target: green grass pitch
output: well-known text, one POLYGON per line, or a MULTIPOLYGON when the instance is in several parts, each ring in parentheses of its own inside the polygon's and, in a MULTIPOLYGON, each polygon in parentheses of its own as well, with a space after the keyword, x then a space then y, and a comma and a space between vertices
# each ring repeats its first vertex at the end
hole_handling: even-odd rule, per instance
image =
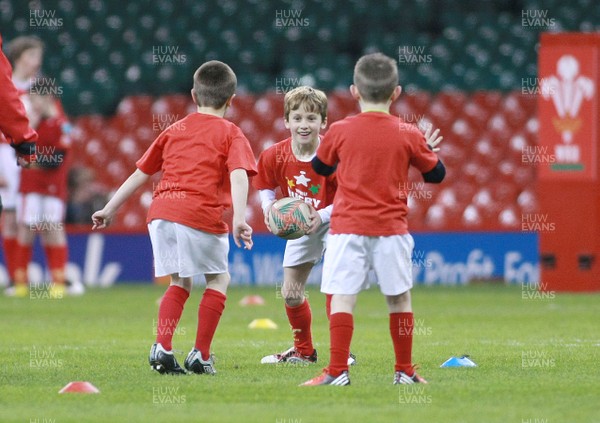
MULTIPOLYGON (((359 363, 351 369, 352 386, 303 388, 296 385, 318 374, 328 361, 328 335, 323 296, 313 287, 308 291, 313 311, 313 333, 320 356, 319 364, 307 367, 260 365, 261 356, 289 348, 291 336, 281 300, 273 288, 230 288, 227 306, 213 344, 218 374, 214 376, 163 376, 151 371, 146 359, 154 337, 157 303, 164 287, 124 285, 104 290, 90 290, 84 297, 58 300, 0 298, 0 422, 265 422, 278 423, 339 422, 493 422, 542 423, 600 421, 600 384, 598 375, 600 350, 599 295, 558 294, 541 299, 517 286, 483 285, 464 287, 417 287, 412 291, 416 319, 413 355, 429 385, 392 386, 393 357, 385 301, 375 288, 361 294, 357 305, 352 349, 359 363), (90 381, 101 390, 100 394, 57 394, 66 383, 77 380, 90 381), (439 367, 449 356, 467 354, 479 365, 475 368, 444 369, 439 367), (254 318, 270 318, 280 326, 278 330, 250 330, 247 326, 254 318), (237 302, 246 294, 260 294, 266 299, 266 306, 242 307, 237 302)), ((200 289, 195 287, 174 338, 174 349, 181 364, 194 341, 200 289)))

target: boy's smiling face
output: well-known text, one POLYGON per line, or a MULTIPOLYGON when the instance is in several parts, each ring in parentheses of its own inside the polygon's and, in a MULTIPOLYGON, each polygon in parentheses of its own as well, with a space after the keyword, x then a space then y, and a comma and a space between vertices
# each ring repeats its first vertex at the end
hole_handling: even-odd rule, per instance
POLYGON ((289 119, 285 121, 285 127, 291 130, 292 141, 301 145, 309 144, 317 141, 320 130, 325 128, 326 124, 326 120, 324 121, 319 113, 315 112, 307 111, 302 104, 298 109, 292 110, 289 114, 289 119))

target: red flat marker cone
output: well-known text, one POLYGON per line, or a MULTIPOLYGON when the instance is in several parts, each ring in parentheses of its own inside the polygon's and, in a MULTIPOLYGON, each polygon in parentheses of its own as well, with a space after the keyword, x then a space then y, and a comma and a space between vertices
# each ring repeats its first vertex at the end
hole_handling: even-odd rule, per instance
POLYGON ((75 381, 69 383, 59 391, 59 394, 68 393, 101 393, 95 386, 88 382, 84 381, 75 381))
POLYGON ((266 303, 265 302, 264 298, 259 295, 250 295, 244 297, 240 300, 239 304, 243 306, 263 305, 266 303))

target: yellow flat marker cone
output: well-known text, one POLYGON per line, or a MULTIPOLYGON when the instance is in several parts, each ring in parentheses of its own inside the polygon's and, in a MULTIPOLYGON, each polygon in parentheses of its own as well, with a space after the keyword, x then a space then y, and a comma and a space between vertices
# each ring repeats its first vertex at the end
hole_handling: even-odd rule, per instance
POLYGON ((256 319, 251 322, 248 327, 251 329, 277 329, 278 327, 276 323, 271 320, 267 318, 264 318, 260 319, 256 319))
POLYGON ((100 391, 93 385, 89 382, 81 381, 76 381, 69 383, 59 391, 59 394, 68 393, 100 393, 100 391))
POLYGON ((251 306, 264 305, 265 301, 263 297, 259 295, 249 295, 242 298, 239 303, 242 306, 251 306))

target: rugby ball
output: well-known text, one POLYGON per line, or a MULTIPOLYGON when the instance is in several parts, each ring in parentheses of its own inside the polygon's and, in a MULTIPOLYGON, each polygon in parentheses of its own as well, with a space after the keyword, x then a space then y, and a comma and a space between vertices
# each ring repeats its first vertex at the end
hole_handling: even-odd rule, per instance
POLYGON ((269 211, 268 218, 269 227, 272 233, 284 239, 290 240, 299 238, 304 236, 310 225, 310 208, 306 203, 301 200, 289 197, 285 197, 273 203, 269 211))

